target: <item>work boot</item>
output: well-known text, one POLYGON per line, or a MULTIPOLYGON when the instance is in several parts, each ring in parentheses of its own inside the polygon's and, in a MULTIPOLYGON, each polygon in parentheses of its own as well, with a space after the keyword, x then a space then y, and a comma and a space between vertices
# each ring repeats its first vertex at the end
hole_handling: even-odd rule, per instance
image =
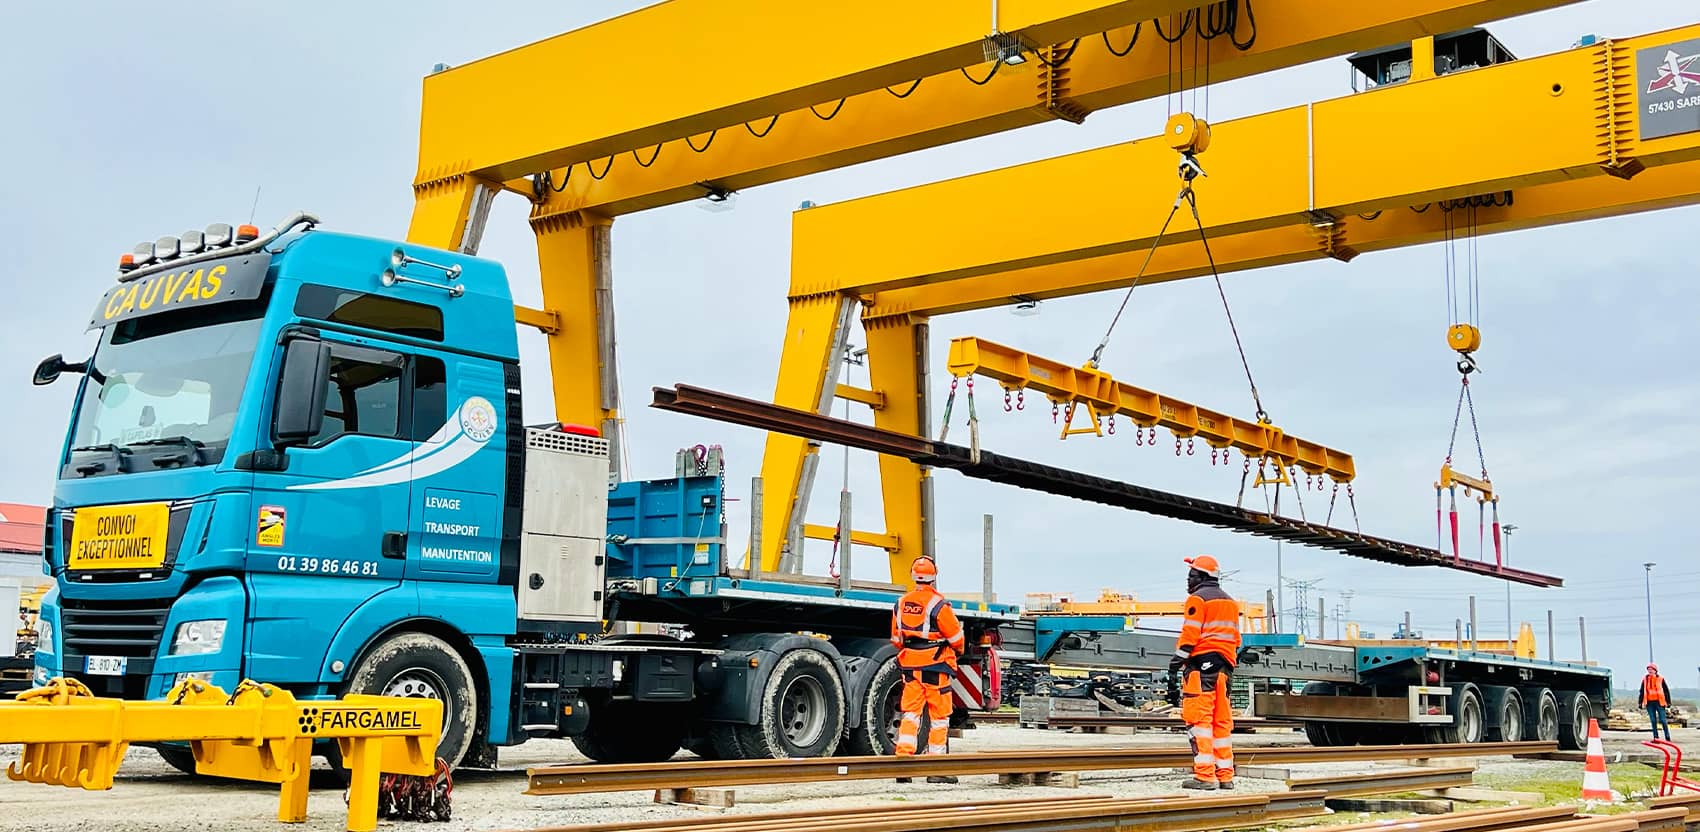
POLYGON ((913 782, 913 778, 909 777, 898 777, 894 780, 900 784, 907 784, 913 782))
POLYGON ((1214 781, 1206 781, 1194 778, 1183 783, 1180 788, 1192 790, 1217 790, 1218 784, 1214 781))
POLYGON ((1217 782, 1217 788, 1221 790, 1231 790, 1235 789, 1235 785, 1233 781, 1229 780, 1217 782))
POLYGON ((930 784, 958 784, 958 777, 953 775, 934 775, 926 777, 926 782, 930 784))

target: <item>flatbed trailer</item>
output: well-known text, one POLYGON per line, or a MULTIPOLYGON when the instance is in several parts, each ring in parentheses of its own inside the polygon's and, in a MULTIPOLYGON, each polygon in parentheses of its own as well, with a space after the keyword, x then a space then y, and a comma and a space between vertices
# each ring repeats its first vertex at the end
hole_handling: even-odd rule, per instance
MULTIPOLYGON (((1589 718, 1604 719, 1610 704, 1611 676, 1609 669, 1582 663, 1523 658, 1475 650, 1443 649, 1420 645, 1347 645, 1310 642, 1295 634, 1246 634, 1235 676, 1253 681, 1252 715, 1301 722, 1312 744, 1323 746, 1402 742, 1431 743, 1538 740, 1556 741, 1565 749, 1585 748, 1589 718)), ((1111 670, 1166 670, 1174 649, 1174 632, 1126 628, 1121 616, 1040 616, 1003 626, 1001 657, 1013 661, 1026 660, 1111 670)))

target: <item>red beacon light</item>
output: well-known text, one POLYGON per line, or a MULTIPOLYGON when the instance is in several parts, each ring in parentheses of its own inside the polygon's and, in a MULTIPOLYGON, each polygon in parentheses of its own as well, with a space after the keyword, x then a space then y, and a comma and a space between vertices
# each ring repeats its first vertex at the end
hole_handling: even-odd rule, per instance
POLYGON ((131 271, 137 268, 134 253, 125 253, 120 256, 119 263, 119 270, 121 273, 131 271))
POLYGON ((256 226, 248 224, 244 224, 237 227, 235 234, 236 243, 245 243, 250 242, 258 238, 259 234, 259 230, 256 226))
POLYGON ((579 424, 557 423, 552 428, 564 434, 601 438, 601 434, 599 430, 593 427, 579 424))

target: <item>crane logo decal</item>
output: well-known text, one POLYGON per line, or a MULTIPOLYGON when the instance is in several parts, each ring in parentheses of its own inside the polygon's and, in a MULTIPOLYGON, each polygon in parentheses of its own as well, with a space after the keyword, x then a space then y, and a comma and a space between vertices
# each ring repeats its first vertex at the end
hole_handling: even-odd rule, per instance
POLYGON ((1639 139, 1647 140, 1700 131, 1700 38, 1636 50, 1636 75, 1640 97, 1639 106, 1639 139))
POLYGON ((1646 92, 1650 94, 1672 88, 1679 96, 1688 93, 1690 84, 1700 88, 1700 70, 1689 70, 1700 57, 1700 53, 1682 56, 1675 49, 1668 49, 1658 70, 1660 74, 1650 82, 1646 92))
POLYGON ((344 478, 291 485, 287 490, 298 491, 334 490, 392 484, 424 479, 452 468, 470 458, 495 435, 497 427, 496 413, 492 404, 482 397, 474 396, 465 400, 431 437, 414 445, 408 452, 344 478))

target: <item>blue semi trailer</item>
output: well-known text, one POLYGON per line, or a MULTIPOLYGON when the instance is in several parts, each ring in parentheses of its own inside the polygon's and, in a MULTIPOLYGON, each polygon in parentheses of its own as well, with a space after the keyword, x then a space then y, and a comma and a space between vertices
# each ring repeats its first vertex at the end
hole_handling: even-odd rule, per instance
MULTIPOLYGON (((726 563, 722 479, 682 465, 666 480, 612 482, 607 439, 572 425, 523 426, 517 337, 508 280, 498 263, 458 253, 318 230, 304 213, 269 231, 223 225, 143 244, 123 258, 113 286, 95 303, 89 325, 100 337, 87 360, 45 359, 34 375, 37 385, 76 373, 78 390, 54 485, 44 566, 55 582, 43 602, 33 678, 75 677, 101 695, 154 699, 191 676, 231 689, 242 677, 278 684, 305 698, 367 693, 438 698, 446 702, 441 752, 452 764, 492 766, 497 748, 542 736, 566 736, 597 761, 665 760, 684 746, 706 757, 755 758, 891 751, 898 681, 886 627, 899 587, 746 572, 726 563), (667 635, 614 635, 620 621, 666 624, 667 635)), ((1016 619, 1010 607, 957 603, 971 638, 958 695, 971 708, 996 708, 998 626, 1016 619)), ((171 764, 193 771, 187 747, 160 748, 171 764)))

